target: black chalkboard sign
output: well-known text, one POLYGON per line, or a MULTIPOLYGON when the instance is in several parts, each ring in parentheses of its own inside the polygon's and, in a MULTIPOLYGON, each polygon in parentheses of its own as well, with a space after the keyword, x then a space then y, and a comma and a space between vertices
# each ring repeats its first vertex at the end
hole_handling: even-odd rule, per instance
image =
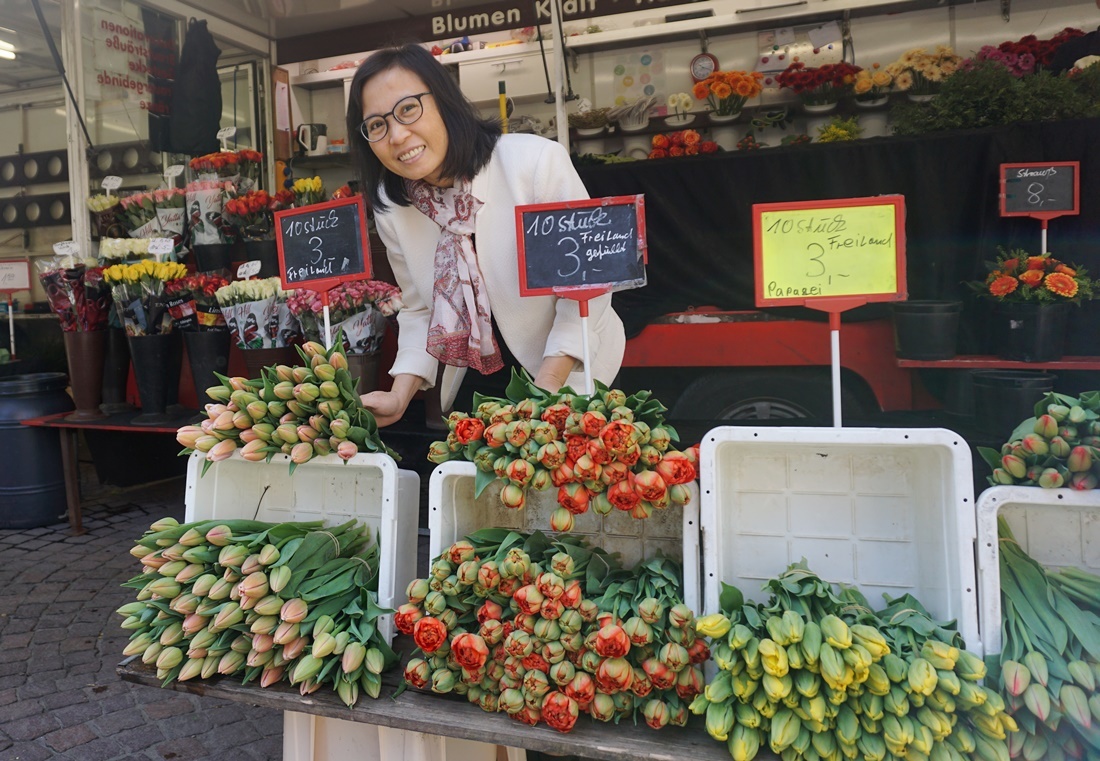
POLYGON ((522 206, 515 207, 521 296, 544 295, 571 289, 603 288, 612 291, 643 286, 646 282, 645 264, 647 260, 643 196, 635 195, 522 206))
POLYGON ((1063 215, 1075 215, 1079 213, 1079 162, 1051 162, 1045 163, 1001 164, 1001 216, 1029 216, 1047 219, 1063 215))
POLYGON ((275 212, 275 222, 281 279, 286 289, 301 288, 324 292, 343 282, 371 278, 371 269, 365 207, 361 196, 275 212))

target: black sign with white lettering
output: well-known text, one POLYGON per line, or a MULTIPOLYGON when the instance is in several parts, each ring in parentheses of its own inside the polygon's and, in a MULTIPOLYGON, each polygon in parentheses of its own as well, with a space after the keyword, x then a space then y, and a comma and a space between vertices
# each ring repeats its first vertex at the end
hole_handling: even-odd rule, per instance
POLYGON ((1079 213, 1079 162, 1054 162, 1050 163, 1001 164, 1001 216, 1032 216, 1049 218, 1062 215, 1079 213))
POLYGON ((522 295, 542 295, 570 289, 599 288, 615 291, 646 285, 646 246, 643 196, 637 195, 516 207, 517 240, 520 263, 520 291, 522 295))
POLYGON ((320 292, 329 290, 342 282, 371 278, 371 265, 366 224, 365 206, 360 195, 355 197, 276 212, 275 223, 281 278, 285 289, 304 288, 320 292))

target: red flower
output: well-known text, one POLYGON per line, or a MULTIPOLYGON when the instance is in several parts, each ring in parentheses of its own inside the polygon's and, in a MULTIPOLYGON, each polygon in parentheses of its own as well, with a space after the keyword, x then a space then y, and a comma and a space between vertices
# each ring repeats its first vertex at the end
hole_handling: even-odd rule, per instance
POLYGON ((607 489, 607 497, 613 506, 622 511, 631 511, 640 500, 633 487, 633 477, 628 477, 627 479, 614 484, 607 489))
POLYGON ((672 451, 666 453, 654 469, 660 474, 668 486, 692 482, 696 476, 696 470, 694 466, 683 453, 672 451))
POLYGON ((557 500, 560 505, 574 515, 580 515, 587 512, 589 506, 590 492, 583 485, 576 483, 564 484, 559 488, 557 500))
POLYGON ((438 619, 430 616, 426 616, 416 621, 413 631, 414 640, 417 646, 427 653, 433 652, 441 647, 447 640, 447 630, 445 625, 438 619))
POLYGON ((581 604, 583 592, 579 580, 574 579, 567 583, 562 594, 557 600, 566 608, 575 609, 581 604))
POLYGON ((544 410, 541 416, 542 420, 551 424, 559 431, 564 431, 567 419, 571 411, 570 407, 564 403, 559 403, 551 406, 544 410))
POLYGON ((501 605, 487 599, 477 611, 476 616, 478 623, 481 624, 488 620, 495 620, 500 621, 502 617, 503 611, 501 605))
POLYGON ((1019 275, 1019 280, 1026 285, 1034 288, 1042 282, 1045 274, 1039 269, 1029 269, 1019 275))
POLYGON ((519 712, 511 715, 511 717, 521 722, 530 726, 535 726, 539 721, 541 717, 541 713, 537 709, 533 709, 525 705, 519 712))
POLYGON ((720 146, 714 141, 702 141, 699 146, 700 152, 704 154, 711 154, 717 152, 720 146))
POLYGON ((532 671, 537 670, 547 674, 550 670, 550 665, 539 653, 532 653, 521 660, 522 666, 528 671, 532 671))
POLYGON ((668 148, 671 143, 668 137, 663 134, 655 134, 652 139, 651 143, 653 148, 663 150, 668 148))
POLYGON ((599 436, 606 450, 613 455, 618 455, 625 452, 638 441, 637 428, 631 423, 624 421, 613 421, 605 426, 600 433, 599 436))
POLYGON ((688 129, 681 132, 684 146, 693 146, 698 144, 701 139, 700 134, 695 130, 688 129))
POLYGON ((710 651, 703 638, 699 637, 688 648, 689 659, 691 664, 701 664, 708 660, 710 656, 710 651))
POLYGON ((570 461, 574 462, 587 453, 587 439, 584 435, 576 434, 565 435, 565 441, 567 449, 567 456, 570 461))
POLYGON ((543 700, 541 716, 547 725, 560 732, 569 732, 575 724, 579 714, 579 709, 577 701, 561 692, 554 691, 547 694, 543 700))
POLYGON ((607 658, 623 658, 629 651, 631 646, 630 639, 624 630, 619 625, 608 625, 602 627, 597 633, 594 645, 595 651, 601 656, 607 658))
POLYGON ((621 691, 629 690, 633 682, 634 672, 632 667, 628 661, 622 658, 604 658, 599 664, 596 671, 595 678, 597 689, 601 692, 611 695, 621 691))
POLYGON ((653 149, 646 157, 650 159, 654 159, 667 158, 669 154, 667 150, 663 149, 653 149))
POLYGON ((459 635, 454 639, 451 645, 451 653, 456 663, 468 671, 477 671, 486 663, 489 653, 489 649, 483 638, 476 634, 467 632, 459 635))
POLYGON ((567 684, 564 689, 565 694, 577 701, 581 707, 586 707, 594 699, 596 692, 596 686, 590 674, 583 671, 578 671, 575 675, 572 681, 567 684))
POLYGON ((1010 275, 1003 275, 994 279, 989 285, 989 290, 990 294, 996 297, 1002 298, 1012 293, 1017 290, 1018 284, 1018 280, 1010 275))
POLYGON ((538 614, 544 597, 535 584, 529 584, 515 591, 513 598, 522 613, 530 615, 534 615, 538 614))
POLYGON ((1070 276, 1061 272, 1055 272, 1048 275, 1045 280, 1045 285, 1048 290, 1058 295, 1068 298, 1072 298, 1076 296, 1078 291, 1078 283, 1070 276))
POLYGON ((674 157, 679 157, 684 155, 684 150, 681 146, 677 145, 673 145, 669 150, 669 156, 674 157))
POLYGON ((413 634, 415 623, 423 617, 423 613, 419 607, 411 603, 406 603, 399 607, 394 616, 394 623, 397 628, 402 634, 413 634))

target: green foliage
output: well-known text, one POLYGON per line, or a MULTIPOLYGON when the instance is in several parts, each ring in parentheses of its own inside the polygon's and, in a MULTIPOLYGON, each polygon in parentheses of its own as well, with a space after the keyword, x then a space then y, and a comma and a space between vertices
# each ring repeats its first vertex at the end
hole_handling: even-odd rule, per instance
POLYGON ((945 80, 938 96, 929 103, 900 102, 892 108, 891 119, 896 133, 907 135, 956 129, 968 129, 1006 125, 1016 122, 1070 119, 1100 114, 1100 72, 1085 72, 1075 77, 1055 77, 1047 71, 1017 79, 1005 68, 992 62, 982 62, 967 70, 962 70, 945 80))

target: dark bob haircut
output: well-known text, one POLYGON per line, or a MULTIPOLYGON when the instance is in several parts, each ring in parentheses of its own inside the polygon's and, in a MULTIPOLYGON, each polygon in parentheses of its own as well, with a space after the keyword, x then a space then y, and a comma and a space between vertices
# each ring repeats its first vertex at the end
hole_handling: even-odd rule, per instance
POLYGON ((368 57, 359 67, 352 80, 346 121, 350 152, 359 177, 361 187, 375 211, 387 208, 382 196, 400 206, 408 206, 411 202, 405 187, 405 179, 391 172, 382 165, 359 130, 363 117, 362 87, 376 75, 394 68, 401 68, 416 74, 425 83, 432 94, 448 135, 449 146, 441 168, 441 176, 457 179, 470 179, 488 163, 502 131, 497 120, 485 119, 461 91, 450 73, 430 52, 415 43, 379 50, 368 57))

